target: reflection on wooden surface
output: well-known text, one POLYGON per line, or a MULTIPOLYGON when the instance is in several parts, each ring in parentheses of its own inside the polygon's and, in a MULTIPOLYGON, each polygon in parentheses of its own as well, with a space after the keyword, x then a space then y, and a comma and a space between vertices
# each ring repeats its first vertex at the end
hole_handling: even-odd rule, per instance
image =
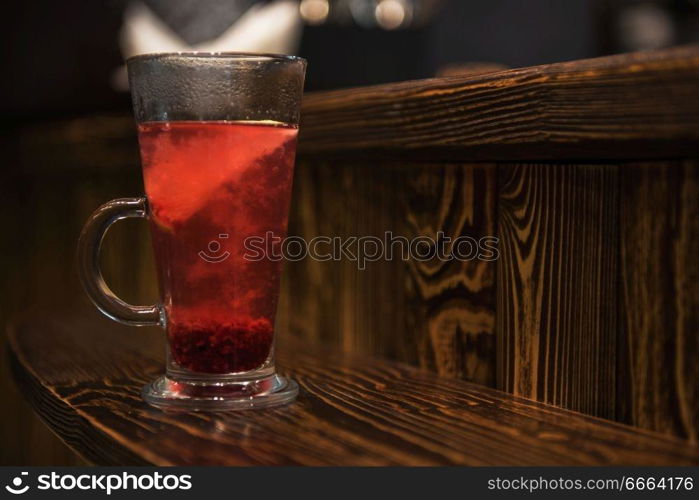
POLYGON ((337 352, 299 339, 287 338, 278 345, 279 370, 297 380, 301 388, 298 400, 290 406, 254 411, 212 413, 164 412, 149 406, 139 395, 143 385, 162 371, 164 356, 160 331, 152 329, 136 330, 110 321, 91 308, 66 313, 39 313, 13 323, 9 335, 13 371, 22 390, 51 428, 95 464, 212 465, 332 465, 339 466, 422 465, 693 465, 699 463, 699 447, 688 447, 679 439, 646 432, 520 398, 477 384, 445 378, 402 364, 375 357, 337 352), (35 348, 42 345, 57 354, 47 358, 35 348), (99 329, 100 338, 91 334, 99 329))

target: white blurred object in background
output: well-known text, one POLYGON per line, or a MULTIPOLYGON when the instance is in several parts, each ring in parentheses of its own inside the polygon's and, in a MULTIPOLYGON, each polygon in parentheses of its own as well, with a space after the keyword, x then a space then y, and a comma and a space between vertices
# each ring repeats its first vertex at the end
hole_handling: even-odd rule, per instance
POLYGON ((672 15, 666 10, 657 4, 643 3, 634 4, 622 10, 619 22, 620 39, 624 50, 628 51, 651 50, 671 46, 675 41, 676 36, 672 15))
POLYGON ((375 10, 375 15, 378 25, 384 29, 389 30, 400 28, 401 26, 409 24, 412 16, 412 4, 404 0, 380 0, 377 4, 375 10))
MULTIPOLYGON (((225 31, 216 38, 190 45, 161 19, 146 5, 139 1, 131 2, 126 9, 120 35, 120 46, 124 58, 146 53, 190 51, 211 52, 256 52, 290 54, 295 53, 299 45, 303 24, 299 11, 299 2, 291 0, 278 0, 263 4, 254 4, 225 31)), ((112 84, 115 89, 124 91, 128 90, 128 83, 125 67, 120 67, 113 76, 112 84)))
POLYGON ((330 10, 330 5, 328 0, 301 0, 299 7, 300 14, 305 22, 311 25, 318 25, 322 24, 327 20, 330 10))

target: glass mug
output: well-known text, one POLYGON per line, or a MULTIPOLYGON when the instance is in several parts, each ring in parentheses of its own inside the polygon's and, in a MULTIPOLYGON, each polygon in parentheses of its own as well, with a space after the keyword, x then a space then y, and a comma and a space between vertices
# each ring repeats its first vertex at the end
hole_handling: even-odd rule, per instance
POLYGON ((299 390, 295 381, 276 375, 274 364, 274 326, 282 262, 270 259, 252 260, 246 258, 246 239, 286 235, 297 133, 306 61, 292 56, 233 53, 166 53, 136 56, 126 60, 137 127, 146 197, 115 199, 98 208, 87 221, 78 244, 79 275, 87 293, 98 309, 113 320, 134 326, 159 325, 166 329, 168 342, 166 374, 144 387, 142 397, 156 407, 196 410, 222 410, 267 407, 294 401, 299 390), (126 217, 149 218, 162 305, 133 306, 117 298, 104 282, 99 266, 100 243, 111 224, 126 217))

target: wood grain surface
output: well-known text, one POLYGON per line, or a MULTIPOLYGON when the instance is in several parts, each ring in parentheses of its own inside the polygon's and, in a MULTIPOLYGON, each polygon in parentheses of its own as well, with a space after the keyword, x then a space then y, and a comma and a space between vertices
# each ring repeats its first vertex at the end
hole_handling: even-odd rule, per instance
POLYGON ((372 155, 424 157, 432 161, 436 159, 502 161, 664 157, 695 154, 699 129, 699 45, 659 51, 621 55, 499 72, 473 77, 440 78, 310 94, 304 99, 300 143, 302 153, 346 154, 352 152, 368 152, 372 155))
POLYGON ((612 419, 616 418, 616 404, 621 395, 616 392, 617 319, 618 167, 603 165, 500 165, 498 171, 498 232, 500 239, 497 298, 498 387, 514 394, 563 406, 590 414, 612 419))
POLYGON ((501 239, 496 288, 497 387, 514 394, 697 441, 699 430, 699 387, 697 383, 699 347, 699 164, 694 160, 640 163, 558 165, 554 164, 498 165, 498 233, 501 239))
POLYGON ((147 406, 139 397, 140 386, 163 370, 163 333, 117 325, 90 310, 62 316, 36 311, 15 323, 9 332, 12 365, 22 391, 48 425, 63 439, 87 459, 99 464, 195 464, 418 465, 455 464, 478 465, 505 464, 520 465, 699 464, 699 449, 681 441, 529 401, 466 382, 441 378, 408 366, 365 356, 343 354, 286 337, 279 347, 278 357, 282 371, 294 377, 302 387, 298 402, 288 407, 271 410, 218 414, 196 413, 165 413, 147 406))
POLYGON ((624 379, 627 420, 639 426, 685 437, 696 442, 699 435, 699 161, 628 165, 620 171, 621 183, 620 226, 621 238, 620 311, 623 359, 619 369, 624 379))
MULTIPOLYGON (((301 261, 287 261, 278 324, 309 340, 324 340, 346 351, 376 354, 426 367, 440 374, 493 385, 495 370, 494 305, 494 263, 476 259, 447 261, 439 258, 419 259, 415 250, 410 254, 410 246, 419 239, 435 241, 442 235, 452 240, 464 236, 475 238, 493 235, 495 230, 495 169, 493 165, 428 165, 399 163, 368 164, 308 164, 304 162, 297 167, 289 234, 311 240, 321 235, 348 241, 352 238, 375 237, 384 242, 384 252, 374 261, 362 267, 347 255, 326 261, 308 257, 301 261)), ((357 254, 354 244, 350 249, 357 254)))

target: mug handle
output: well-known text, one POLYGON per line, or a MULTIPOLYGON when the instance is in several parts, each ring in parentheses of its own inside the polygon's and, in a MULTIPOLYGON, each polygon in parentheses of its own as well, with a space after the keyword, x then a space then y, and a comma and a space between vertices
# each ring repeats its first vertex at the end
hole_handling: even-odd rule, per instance
POLYGON ((83 228, 78 242, 77 255, 79 277, 86 292, 90 299, 101 312, 110 318, 118 322, 134 326, 147 326, 156 325, 165 326, 164 310, 159 305, 139 306, 131 305, 118 298, 111 290, 104 281, 99 264, 99 258, 102 241, 109 227, 118 220, 133 217, 148 218, 147 200, 144 196, 139 198, 121 198, 110 201, 99 207, 90 217, 83 228))

